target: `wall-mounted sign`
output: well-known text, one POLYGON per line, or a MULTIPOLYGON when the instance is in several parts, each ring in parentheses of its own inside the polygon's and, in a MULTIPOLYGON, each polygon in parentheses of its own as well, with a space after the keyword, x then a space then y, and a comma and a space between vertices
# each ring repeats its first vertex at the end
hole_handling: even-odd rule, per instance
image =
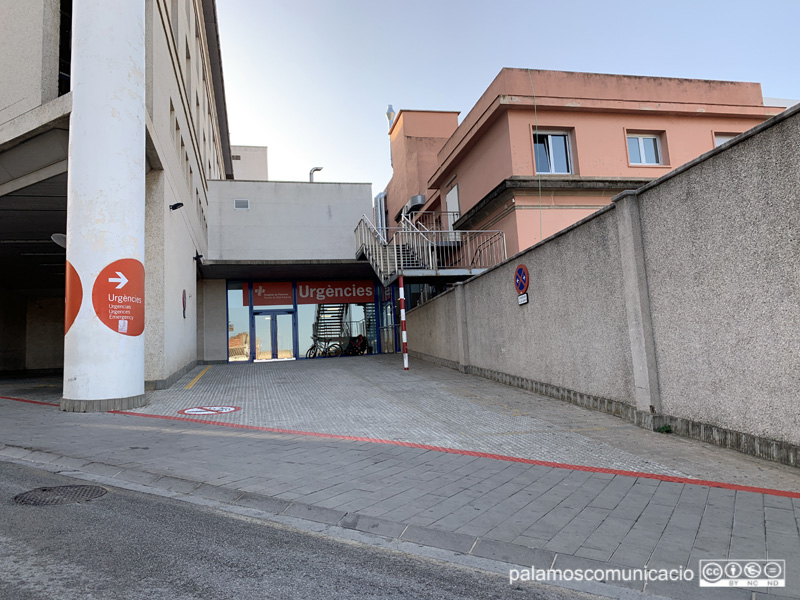
MULTIPOLYGON (((311 282, 297 282, 297 304, 337 304, 373 302, 375 298, 374 285, 371 281, 313 281, 311 282)), ((293 300, 292 282, 254 282, 253 287, 253 306, 293 305, 293 300)), ((247 285, 243 285, 243 306, 249 306, 249 293, 247 285)))
POLYGON ((298 304, 332 304, 374 302, 374 284, 370 281, 322 281, 318 282, 297 282, 297 297, 298 304))
POLYGON ((526 293, 518 295, 518 305, 523 305, 528 303, 528 295, 529 294, 526 293))
POLYGON ((95 281, 92 292, 92 300, 95 312, 102 323, 119 334, 131 336, 137 336, 142 334, 144 330, 144 291, 145 271, 141 262, 135 259, 121 259, 110 264, 102 270, 95 281))
MULTIPOLYGON (((253 300, 254 306, 268 306, 289 305, 293 305, 293 291, 291 282, 255 282, 253 285, 253 300)), ((243 291, 243 306, 249 305, 248 290, 245 284, 243 291)))
POLYGON ((529 284, 529 274, 528 270, 526 266, 522 264, 517 266, 515 273, 515 288, 518 294, 524 294, 527 292, 529 284))

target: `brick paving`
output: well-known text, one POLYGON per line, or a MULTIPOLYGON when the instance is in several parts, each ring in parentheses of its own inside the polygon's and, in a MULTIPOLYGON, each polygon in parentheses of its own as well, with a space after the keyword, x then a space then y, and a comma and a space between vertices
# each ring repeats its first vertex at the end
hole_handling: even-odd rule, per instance
MULTIPOLYGON (((627 470, 800 492, 800 472, 698 442, 644 431, 613 417, 428 364, 413 362, 411 371, 403 374, 396 356, 214 366, 189 389, 185 388, 203 369, 197 368, 171 388, 149 394, 150 405, 134 414, 64 414, 53 407, 0 400, 0 456, 170 490, 177 495, 195 495, 516 564, 539 567, 608 566, 696 567, 703 558, 778 558, 787 560, 788 587, 769 590, 771 594, 800 598, 800 499, 796 498, 614 474, 507 461, 392 444, 225 427, 203 423, 145 418, 140 415, 177 417, 177 411, 192 406, 229 404, 243 407, 239 412, 200 418, 216 422, 425 444, 585 466, 627 470)), ((61 394, 58 380, 0 380, 0 395, 55 403, 61 394)), ((698 588, 696 584, 648 583, 645 591, 673 597, 753 598, 752 590, 698 588)))

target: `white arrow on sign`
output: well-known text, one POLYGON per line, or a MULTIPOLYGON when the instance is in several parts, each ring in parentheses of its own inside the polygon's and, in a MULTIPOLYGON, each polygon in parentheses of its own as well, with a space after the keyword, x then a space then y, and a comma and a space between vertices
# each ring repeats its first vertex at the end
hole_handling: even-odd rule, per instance
POLYGON ((115 289, 120 289, 125 286, 128 281, 124 274, 118 271, 117 272, 118 278, 109 278, 108 281, 112 283, 116 282, 120 284, 115 289))

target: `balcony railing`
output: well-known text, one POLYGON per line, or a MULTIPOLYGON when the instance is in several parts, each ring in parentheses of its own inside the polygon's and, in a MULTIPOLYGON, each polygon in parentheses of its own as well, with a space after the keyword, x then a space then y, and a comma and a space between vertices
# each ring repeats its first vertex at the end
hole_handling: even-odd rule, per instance
POLYGON ((385 229, 385 238, 364 215, 355 230, 356 244, 356 256, 364 256, 371 264, 377 275, 385 285, 404 273, 410 273, 420 277, 432 277, 446 275, 469 276, 502 262, 506 257, 505 241, 503 231, 464 231, 448 229, 432 229, 420 227, 403 217, 402 227, 385 229))
POLYGON ((455 222, 460 218, 461 214, 458 212, 443 212, 424 211, 415 213, 411 219, 415 226, 421 230, 440 231, 444 231, 453 230, 455 222))

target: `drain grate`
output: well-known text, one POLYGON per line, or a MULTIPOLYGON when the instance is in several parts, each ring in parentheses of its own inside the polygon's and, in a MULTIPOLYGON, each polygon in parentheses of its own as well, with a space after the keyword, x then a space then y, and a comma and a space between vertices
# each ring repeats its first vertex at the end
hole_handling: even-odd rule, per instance
POLYGON ((106 494, 107 490, 101 486, 81 485, 46 487, 36 489, 21 493, 14 497, 14 502, 18 504, 38 506, 57 505, 72 503, 78 503, 90 501, 106 494))

